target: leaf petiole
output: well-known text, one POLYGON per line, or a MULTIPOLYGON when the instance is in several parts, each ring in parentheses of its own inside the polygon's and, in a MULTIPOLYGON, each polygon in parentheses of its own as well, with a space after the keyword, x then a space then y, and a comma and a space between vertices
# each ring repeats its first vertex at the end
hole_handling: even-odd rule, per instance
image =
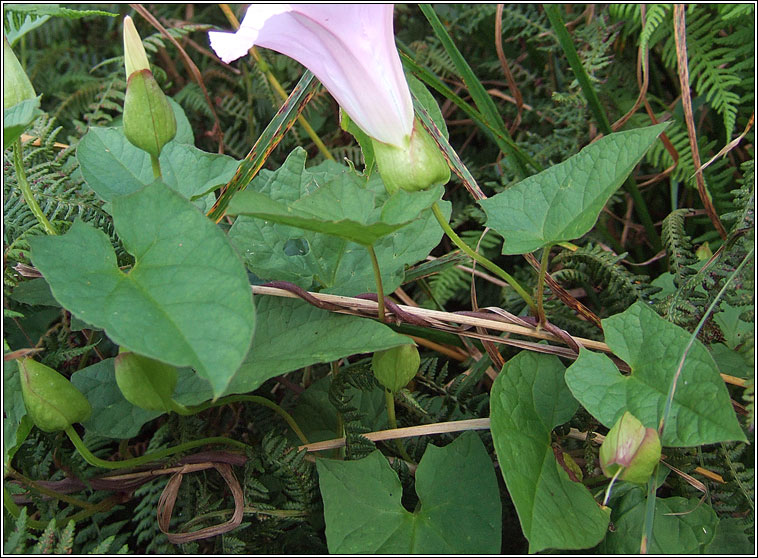
POLYGON ((517 292, 530 308, 531 312, 536 315, 538 313, 538 309, 533 299, 519 283, 508 273, 488 259, 472 249, 462 241, 449 225, 436 201, 431 207, 434 215, 445 233, 455 245, 470 257, 508 283, 517 292))

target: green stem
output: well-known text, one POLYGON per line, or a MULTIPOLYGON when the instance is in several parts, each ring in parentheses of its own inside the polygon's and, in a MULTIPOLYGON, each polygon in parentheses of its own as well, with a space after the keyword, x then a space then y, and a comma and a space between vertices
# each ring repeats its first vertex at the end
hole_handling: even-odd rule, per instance
POLYGON ((100 459, 91 453, 73 427, 69 426, 64 430, 82 457, 90 464, 96 467, 111 469, 116 469, 134 467, 156 461, 177 453, 198 447, 210 444, 224 444, 233 446, 244 450, 249 447, 245 444, 238 441, 223 437, 212 437, 196 440, 139 457, 125 460, 115 461, 108 461, 100 459))
MULTIPOLYGON (((570 35, 565 25, 561 14, 559 5, 545 4, 544 9, 559 42, 581 88, 601 132, 605 135, 612 134, 612 129, 610 123, 600 102, 596 91, 578 55, 570 35)), ((633 199, 635 210, 642 223, 651 242, 657 253, 661 248, 661 242, 645 202, 634 180, 630 176, 623 185, 633 199)))
POLYGON ((397 426, 395 410, 394 395, 390 391, 385 389, 385 395, 386 405, 388 417, 388 422, 391 429, 397 429, 397 426))
POLYGON ((180 414, 186 415, 190 415, 198 413, 213 407, 216 407, 235 402, 248 402, 264 406, 272 410, 284 419, 304 445, 309 444, 308 440, 292 416, 276 403, 264 397, 251 395, 231 395, 215 401, 209 401, 205 403, 187 408, 175 402, 172 407, 176 406, 175 410, 180 414))
POLYGON ((20 514, 20 509, 17 504, 13 501, 12 496, 6 485, 4 483, 3 490, 3 503, 6 510, 13 517, 17 519, 20 514))
MULTIPOLYGON (((65 518, 55 520, 58 525, 66 525, 70 521, 78 522, 97 513, 111 509, 116 503, 116 497, 111 497, 105 499, 98 503, 93 505, 88 505, 88 507, 65 518)), ((16 519, 20 516, 21 510, 13 500, 11 494, 4 485, 3 494, 3 503, 6 510, 10 515, 16 519)), ((35 520, 31 518, 27 518, 26 522, 27 526, 35 529, 42 530, 48 528, 49 522, 35 520)))
POLYGON ((162 174, 160 165, 159 158, 151 154, 151 163, 152 167, 153 175, 156 180, 162 178, 162 174))
MULTIPOLYGON (((21 511, 17 504, 13 501, 12 496, 4 484, 3 491, 3 505, 6 511, 15 519, 19 518, 21 511)), ((48 523, 41 521, 27 518, 26 522, 27 526, 35 529, 42 530, 48 526, 48 523)))
POLYGON ((41 224, 48 235, 57 235, 57 231, 49 221, 41 209, 34 196, 28 181, 23 164, 23 149, 21 139, 18 138, 13 147, 13 158, 18 184, 26 203, 39 223, 41 224))
MULTIPOLYGON (((394 395, 393 393, 385 389, 385 399, 389 425, 391 429, 397 429, 398 427, 396 419, 394 395)), ((394 438, 393 442, 399 454, 404 460, 412 463, 413 461, 407 453, 400 440, 394 438)))
POLYGON ((377 290, 378 314, 380 320, 384 323, 386 323, 384 296, 383 286, 381 276, 381 272, 375 251, 372 245, 365 246, 370 254, 377 290))
POLYGON ((641 538, 640 554, 647 554, 649 550, 649 546, 652 539, 655 510, 656 493, 657 487, 657 473, 659 465, 657 463, 648 482, 648 490, 646 502, 642 540, 641 538))
POLYGON ((456 246, 473 259, 487 269, 508 283, 522 298, 530 308, 533 314, 537 314, 537 307, 533 299, 519 283, 509 274, 485 257, 473 250, 461 240, 449 225, 441 211, 438 204, 434 203, 431 208, 438 222, 446 234, 456 246))
POLYGON ((544 291, 545 277, 547 273, 551 244, 549 244, 543 248, 537 288, 537 300, 539 325, 544 326, 546 321, 544 310, 544 291))

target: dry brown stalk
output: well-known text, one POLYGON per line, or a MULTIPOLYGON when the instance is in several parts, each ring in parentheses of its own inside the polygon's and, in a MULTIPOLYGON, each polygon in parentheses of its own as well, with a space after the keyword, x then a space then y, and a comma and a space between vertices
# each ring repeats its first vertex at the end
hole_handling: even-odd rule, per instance
POLYGON ((681 4, 674 4, 674 19, 675 39, 677 54, 678 71, 682 96, 682 104, 689 137, 689 141, 693 157, 693 165, 698 171, 695 175, 699 195, 710 219, 722 239, 727 239, 727 234, 720 220, 707 190, 703 176, 701 162, 697 140, 690 92, 685 19, 685 6, 681 4))
MULTIPOLYGON (((496 315, 489 319, 463 314, 445 312, 402 305, 397 306, 408 315, 426 320, 428 327, 484 340, 516 346, 530 350, 555 354, 569 358, 576 358, 576 353, 572 349, 541 344, 466 331, 451 324, 458 324, 462 326, 481 327, 492 330, 563 343, 561 338, 545 331, 510 323, 496 315)), ((377 302, 365 299, 320 293, 307 292, 308 296, 317 301, 331 305, 335 312, 366 317, 376 317, 378 310, 377 302)), ((252 285, 253 294, 293 298, 300 298, 296 294, 280 288, 258 285, 252 285)), ((612 354, 611 348, 605 343, 579 337, 571 337, 579 346, 612 354)), ((746 380, 725 374, 720 375, 725 382, 743 387, 746 380)), ((619 360, 616 364, 623 370, 629 371, 628 366, 619 360)))

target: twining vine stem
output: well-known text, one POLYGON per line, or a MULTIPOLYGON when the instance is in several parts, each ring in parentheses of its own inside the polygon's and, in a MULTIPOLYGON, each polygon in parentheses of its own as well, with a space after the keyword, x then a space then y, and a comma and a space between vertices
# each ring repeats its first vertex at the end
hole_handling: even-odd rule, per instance
POLYGON ((308 439, 292 416, 280 406, 267 398, 259 396, 239 394, 227 396, 214 401, 209 401, 195 406, 187 407, 171 400, 172 410, 183 416, 193 415, 213 407, 216 407, 237 402, 246 402, 264 406, 272 410, 284 419, 303 444, 308 444, 308 439))
POLYGON ((378 316, 381 322, 386 323, 386 316, 383 285, 381 275, 381 271, 375 251, 372 245, 367 245, 366 247, 371 258, 372 264, 377 290, 378 316))
POLYGON ((49 221, 40 207, 34 196, 28 181, 23 164, 23 150, 21 138, 18 138, 13 146, 13 158, 18 184, 24 199, 37 221, 41 224, 48 235, 57 235, 56 229, 49 221))
POLYGON ((68 426, 65 431, 77 450, 87 463, 96 467, 111 469, 117 469, 130 467, 134 467, 156 461, 177 453, 198 447, 210 444, 221 444, 230 445, 243 450, 248 448, 247 444, 225 437, 211 437, 198 440, 194 440, 174 447, 161 450, 135 458, 115 461, 109 461, 101 459, 92 454, 78 434, 72 426, 68 426))

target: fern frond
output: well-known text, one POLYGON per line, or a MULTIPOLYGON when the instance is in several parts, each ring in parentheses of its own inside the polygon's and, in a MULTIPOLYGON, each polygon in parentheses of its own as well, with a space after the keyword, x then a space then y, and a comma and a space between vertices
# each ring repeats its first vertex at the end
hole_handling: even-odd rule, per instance
MULTIPOLYGON (((686 28, 688 61, 690 78, 690 84, 694 84, 697 94, 705 97, 706 101, 723 119, 727 138, 731 137, 733 133, 740 100, 734 89, 743 81, 732 69, 737 56, 735 49, 722 46, 719 36, 726 26, 719 16, 719 11, 711 6, 701 5, 687 13, 686 28)), ((665 44, 662 53, 663 62, 670 68, 676 68, 676 47, 672 32, 665 44)))
POLYGON ((364 363, 342 368, 339 373, 332 380, 329 390, 329 400, 341 417, 346 440, 345 450, 347 459, 361 459, 376 449, 375 444, 362 435, 370 431, 365 422, 365 416, 351 403, 353 396, 347 394, 347 389, 351 386, 364 391, 368 391, 378 387, 369 363, 364 363))
POLYGON ((6 554, 23 554, 23 551, 26 545, 26 541, 32 536, 28 531, 27 523, 28 517, 26 507, 22 507, 18 518, 16 518, 14 527, 4 542, 3 548, 6 554))
POLYGON ((619 263, 627 254, 617 255, 591 243, 586 246, 579 248, 573 252, 566 250, 562 251, 556 258, 556 262, 561 262, 565 268, 581 270, 590 280, 590 285, 603 285, 600 295, 605 307, 605 311, 609 314, 620 312, 636 300, 647 301, 658 289, 649 285, 647 276, 633 274, 619 263))
POLYGON ((261 443, 262 454, 266 462, 273 467, 273 474, 282 482, 282 492, 288 497, 288 501, 285 505, 287 509, 309 510, 314 509, 317 503, 319 494, 314 465, 305 459, 306 451, 298 451, 292 447, 285 437, 269 432, 264 437, 261 443))
POLYGON ((669 269, 674 275, 674 282, 677 287, 682 285, 686 279, 697 272, 691 266, 699 261, 694 253, 690 238, 684 230, 685 218, 692 210, 686 209, 679 209, 672 212, 664 219, 662 227, 662 237, 669 259, 669 269))
POLYGON ((656 33, 659 29, 663 29, 662 23, 671 15, 671 4, 650 4, 646 6, 646 13, 645 24, 640 33, 639 44, 643 50, 655 45, 657 41, 650 42, 653 35, 656 34, 659 40, 663 33, 656 33))

